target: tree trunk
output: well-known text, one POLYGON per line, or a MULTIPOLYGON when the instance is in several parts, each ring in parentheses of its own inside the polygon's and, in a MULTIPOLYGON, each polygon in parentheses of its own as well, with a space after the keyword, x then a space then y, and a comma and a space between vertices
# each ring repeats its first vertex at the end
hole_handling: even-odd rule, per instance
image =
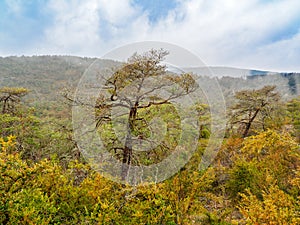
POLYGON ((246 127, 243 133, 243 138, 245 138, 248 134, 251 126, 251 122, 248 122, 246 125, 246 127))
POLYGON ((132 107, 129 114, 128 121, 127 134, 124 148, 123 153, 122 166, 121 179, 124 181, 126 181, 131 163, 132 155, 133 151, 132 140, 132 133, 134 130, 134 125, 136 118, 137 111, 137 107, 132 107))
POLYGON ((243 133, 243 138, 247 136, 248 136, 249 131, 252 124, 252 123, 256 117, 260 110, 261 109, 257 109, 254 114, 250 119, 246 125, 246 127, 243 133))

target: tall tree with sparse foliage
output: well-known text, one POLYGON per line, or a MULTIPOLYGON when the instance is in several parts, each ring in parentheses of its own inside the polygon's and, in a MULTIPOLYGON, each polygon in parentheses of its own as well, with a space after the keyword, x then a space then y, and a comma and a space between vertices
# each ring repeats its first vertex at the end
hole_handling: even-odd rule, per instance
POLYGON ((139 140, 149 136, 151 132, 146 116, 150 114, 152 110, 159 114, 159 108, 168 111, 168 115, 172 114, 172 107, 170 103, 174 100, 190 93, 194 91, 197 85, 191 74, 184 73, 180 74, 175 74, 167 71, 167 67, 162 63, 169 52, 162 50, 151 50, 143 54, 135 54, 131 57, 120 68, 116 70, 106 83, 106 88, 109 95, 101 95, 98 99, 96 107, 97 115, 98 127, 112 120, 110 113, 114 108, 118 107, 121 111, 125 110, 125 114, 118 115, 119 118, 123 118, 123 123, 126 124, 126 131, 123 132, 124 140, 123 144, 117 144, 117 138, 110 137, 110 147, 114 152, 121 151, 120 157, 123 164, 121 179, 125 180, 127 176, 128 168, 132 163, 133 151, 133 145, 139 140), (162 98, 156 93, 164 89, 164 97, 162 98), (166 109, 167 105, 170 108, 166 109))
POLYGON ((235 125, 236 124, 240 125, 242 137, 248 136, 250 129, 255 123, 259 123, 264 127, 264 120, 272 115, 271 112, 273 111, 280 99, 279 93, 275 90, 276 86, 266 86, 262 88, 257 90, 243 90, 236 93, 235 96, 237 102, 231 109, 231 124, 235 125))

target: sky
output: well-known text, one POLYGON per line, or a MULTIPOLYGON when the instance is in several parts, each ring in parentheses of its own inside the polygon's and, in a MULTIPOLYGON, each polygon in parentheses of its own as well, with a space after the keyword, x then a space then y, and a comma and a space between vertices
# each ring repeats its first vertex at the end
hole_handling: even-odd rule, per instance
POLYGON ((161 41, 180 46, 196 54, 205 64, 215 66, 227 66, 243 68, 285 72, 300 72, 300 0, 294 0, 141 0, 0 0, 0 56, 23 55, 71 55, 89 57, 100 57, 117 47, 135 42, 148 41, 161 41))

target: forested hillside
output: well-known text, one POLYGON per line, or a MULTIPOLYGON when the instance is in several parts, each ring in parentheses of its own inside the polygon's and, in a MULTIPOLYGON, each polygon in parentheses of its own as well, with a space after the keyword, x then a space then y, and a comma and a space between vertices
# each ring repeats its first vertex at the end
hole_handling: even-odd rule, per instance
MULTIPOLYGON (((202 157, 213 138, 211 104, 204 97, 189 107, 178 108, 176 99, 194 94, 199 88, 193 73, 172 74, 161 63, 168 53, 161 51, 152 51, 141 55, 133 55, 126 63, 106 62, 115 72, 104 82, 104 88, 94 99, 95 104, 91 105, 84 95, 74 99, 74 92, 81 76, 94 59, 86 58, 56 56, 12 57, 0 58, 0 224, 183 224, 213 224, 217 225, 244 224, 300 224, 300 117, 299 74, 261 75, 245 79, 228 77, 218 78, 226 100, 227 124, 221 146, 214 150, 218 153, 208 168, 199 169, 202 157), (96 162, 87 157, 73 133, 87 125, 83 122, 82 126, 72 126, 72 109, 81 106, 94 117, 93 131, 102 142, 105 149, 113 159, 123 165, 117 172, 117 179, 112 179, 100 170, 96 162), (145 168, 163 161, 176 151, 180 152, 176 159, 181 162, 188 161, 171 176, 159 182, 147 180, 147 174, 135 185, 129 185, 131 167, 145 168), (161 88, 165 88, 163 97, 155 92, 161 88), (192 146, 196 148, 190 158, 187 153, 192 146), (193 114, 197 123, 188 123, 193 114)), ((92 145, 95 154, 102 153, 92 145)))
MULTIPOLYGON (((55 98, 61 94, 60 92, 66 87, 70 86, 74 88, 87 68, 97 59, 95 58, 87 58, 67 56, 31 56, 33 57, 24 56, 20 57, 12 56, 10 57, 0 57, 0 86, 22 86, 28 88, 31 92, 30 94, 33 98, 41 100, 55 100, 55 98)), ((300 86, 300 73, 279 73, 267 74, 263 71, 260 75, 258 70, 253 76, 244 76, 237 77, 234 73, 232 74, 224 68, 219 69, 216 66, 215 70, 218 69, 218 80, 225 94, 226 95, 238 90, 256 88, 260 88, 266 85, 276 85, 282 96, 287 96, 287 97, 299 94, 300 86), (222 77, 220 74, 224 71, 222 77)), ((213 71, 203 70, 192 68, 186 68, 183 70, 193 72, 199 75, 214 75, 213 71)), ((113 67, 120 63, 109 60, 104 60, 105 65, 113 67)))
MULTIPOLYGON (((36 56, 28 57, 24 56, 20 57, 11 57, 0 58, 0 86, 22 86, 27 88, 31 91, 31 95, 36 101, 45 100, 54 100, 60 95, 63 88, 70 86, 72 87, 76 85, 84 72, 96 59, 94 58, 86 58, 67 56, 36 56)), ((111 61, 107 61, 107 65, 114 63, 111 61)))

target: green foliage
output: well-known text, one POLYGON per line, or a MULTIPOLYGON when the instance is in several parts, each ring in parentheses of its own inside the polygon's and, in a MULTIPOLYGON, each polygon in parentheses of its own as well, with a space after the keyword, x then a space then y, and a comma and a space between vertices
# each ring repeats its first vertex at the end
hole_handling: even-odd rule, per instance
POLYGON ((275 91, 276 86, 266 86, 262 88, 257 90, 243 90, 236 93, 235 96, 237 103, 231 107, 231 119, 230 123, 233 125, 238 124, 243 137, 249 136, 250 129, 254 124, 258 123, 264 130, 266 127, 265 119, 272 118, 272 113, 275 109, 280 97, 279 93, 275 91))
POLYGON ((25 189, 11 196, 10 200, 6 203, 8 206, 6 214, 8 214, 10 219, 6 224, 43 224, 43 225, 55 223, 55 216, 59 209, 56 206, 54 201, 51 201, 51 199, 41 191, 37 189, 29 190, 30 189, 25 189))
POLYGON ((228 169, 222 170, 218 167, 201 172, 192 169, 198 163, 197 158, 192 159, 190 163, 176 175, 160 184, 145 184, 134 187, 125 186, 106 179, 99 174, 92 171, 88 166, 75 161, 69 163, 69 168, 60 167, 58 159, 40 161, 34 164, 27 163, 21 159, 15 148, 15 137, 11 136, 0 139, 1 150, 0 157, 0 213, 0 223, 9 224, 237 224, 235 207, 237 204, 244 221, 251 224, 255 221, 262 223, 268 221, 283 221, 282 224, 297 224, 297 219, 299 184, 298 167, 294 172, 282 173, 282 168, 290 169, 290 164, 285 163, 292 161, 293 165, 297 166, 297 144, 287 135, 281 135, 273 131, 267 131, 242 141, 233 139, 227 143, 227 147, 234 146, 231 151, 240 148, 232 158, 233 162, 228 169), (223 183, 221 177, 228 173, 227 181, 223 183), (276 158, 276 164, 271 162, 276 158), (275 180, 281 178, 281 182, 275 180), (282 148, 282 153, 278 153, 282 148), (283 176, 287 178, 283 181, 283 176), (237 198, 240 193, 241 198, 237 198), (281 190, 285 189, 288 193, 281 190))
POLYGON ((261 190, 266 183, 262 183, 263 180, 267 180, 269 176, 276 180, 276 184, 287 191, 290 187, 289 182, 295 175, 294 169, 300 166, 299 148, 298 144, 293 140, 289 134, 283 133, 280 134, 272 130, 268 130, 257 135, 249 137, 244 141, 238 154, 234 155, 232 168, 228 169, 229 175, 229 179, 227 182, 227 186, 229 191, 233 197, 237 197, 240 193, 244 193, 247 188, 258 197, 261 197, 261 190))
POLYGON ((15 152, 11 154, 8 153, 4 148, 0 154, 0 175, 1 182, 0 191, 1 213, 3 216, 0 223, 16 224, 16 220, 23 224, 62 224, 75 224, 82 222, 88 206, 91 200, 84 189, 74 185, 72 176, 61 168, 55 161, 44 160, 31 166, 27 163, 21 160, 20 155, 15 152))
POLYGON ((262 171, 264 169, 266 174, 270 174, 277 180, 279 187, 287 187, 288 181, 290 179, 294 176, 293 170, 297 168, 300 164, 299 150, 299 146, 288 133, 280 133, 270 130, 269 130, 254 137, 251 137, 245 141, 242 151, 245 155, 246 160, 255 162, 258 169, 262 171))
MULTIPOLYGON (((122 167, 120 176, 123 181, 127 180, 129 165, 146 165, 157 163, 162 160, 173 151, 178 144, 182 130, 180 119, 184 120, 179 114, 175 104, 176 100, 195 91, 198 86, 192 75, 187 73, 175 74, 168 71, 166 65, 162 62, 169 53, 163 49, 157 50, 153 49, 142 54, 135 54, 129 58, 126 62, 114 71, 111 77, 106 80, 105 87, 106 91, 101 93, 96 102, 95 109, 97 128, 101 134, 108 131, 104 127, 109 129, 108 134, 103 134, 106 146, 112 154, 126 165, 122 167), (152 151, 140 153, 145 149, 150 149, 152 151), (159 92, 164 93, 164 98, 161 98, 159 92), (118 113, 110 113, 114 110, 120 112, 118 113), (118 130, 118 135, 113 131, 118 130), (161 136, 165 138, 160 140, 161 136)), ((195 132, 197 128, 189 127, 183 127, 191 133, 182 137, 185 141, 185 143, 189 143, 189 138, 193 137, 192 132, 195 132)))
POLYGON ((13 138, 9 138, 7 142, 3 140, 2 146, 6 146, 0 154, 1 182, 0 190, 1 214, 1 223, 12 224, 82 224, 86 223, 99 224, 115 223, 120 224, 189 224, 193 220, 199 220, 198 216, 200 211, 204 216, 207 212, 200 200, 201 195, 207 199, 215 199, 210 195, 202 192, 210 189, 213 178, 213 171, 209 170, 202 176, 197 172, 191 173, 186 169, 168 181, 160 184, 147 184, 136 187, 126 187, 108 180, 93 172, 88 167, 74 161, 67 170, 58 165, 56 160, 43 160, 31 166, 20 159, 20 155, 14 152, 11 154, 6 151, 9 146, 13 147, 13 138), (88 174, 78 183, 74 182, 84 173, 88 174))
POLYGON ((242 193, 248 188, 252 189, 256 194, 260 191, 258 185, 260 181, 260 172, 257 167, 255 163, 248 163, 244 161, 237 161, 233 167, 229 172, 229 180, 228 180, 226 185, 231 196, 234 198, 238 197, 240 193, 242 193))
MULTIPOLYGON (((23 159, 29 159, 35 162, 44 158, 50 158, 54 155, 59 155, 62 163, 66 163, 71 160, 77 158, 76 154, 75 144, 72 140, 72 132, 66 128, 67 122, 61 119, 60 122, 65 125, 60 126, 56 120, 56 118, 42 117, 36 117, 36 110, 20 103, 18 98, 18 102, 13 102, 19 105, 14 107, 13 109, 0 114, 0 133, 3 137, 11 135, 16 135, 16 148, 23 159), (66 129, 60 129, 62 126, 66 129), (73 148, 75 151, 72 152, 73 148)), ((1 88, 7 92, 18 93, 23 94, 27 93, 27 90, 23 88, 1 88)))
MULTIPOLYGON (((299 102, 297 98, 287 104, 287 118, 284 129, 270 120, 264 120, 267 128, 247 138, 232 136, 225 140, 213 165, 204 171, 197 171, 210 134, 208 127, 207 105, 201 104, 194 105, 198 111, 201 136, 197 150, 189 162, 174 176, 158 184, 145 183, 135 187, 119 184, 105 178, 82 162, 79 154, 77 161, 72 155, 76 145, 72 139, 72 131, 67 120, 69 115, 62 111, 61 115, 52 113, 50 108, 45 107, 42 114, 31 108, 19 105, 12 113, 0 114, 0 224, 161 224, 180 225, 199 224, 299 224, 300 198, 300 167, 299 144, 295 139, 298 127, 299 102)), ((178 144, 180 113, 188 117, 189 109, 183 112, 174 113, 175 109, 171 104, 159 105, 139 110, 139 115, 144 120, 137 120, 135 126, 140 128, 133 134, 149 136, 151 132, 145 125, 158 116, 165 122, 168 129, 163 141, 171 147, 178 144)), ((157 149, 147 155, 137 155, 144 165, 151 164, 163 159, 169 152, 157 149)), ((111 123, 104 123, 99 129, 100 136, 112 150, 114 134, 111 123)), ((272 113, 272 117, 281 117, 281 113, 272 113)))

